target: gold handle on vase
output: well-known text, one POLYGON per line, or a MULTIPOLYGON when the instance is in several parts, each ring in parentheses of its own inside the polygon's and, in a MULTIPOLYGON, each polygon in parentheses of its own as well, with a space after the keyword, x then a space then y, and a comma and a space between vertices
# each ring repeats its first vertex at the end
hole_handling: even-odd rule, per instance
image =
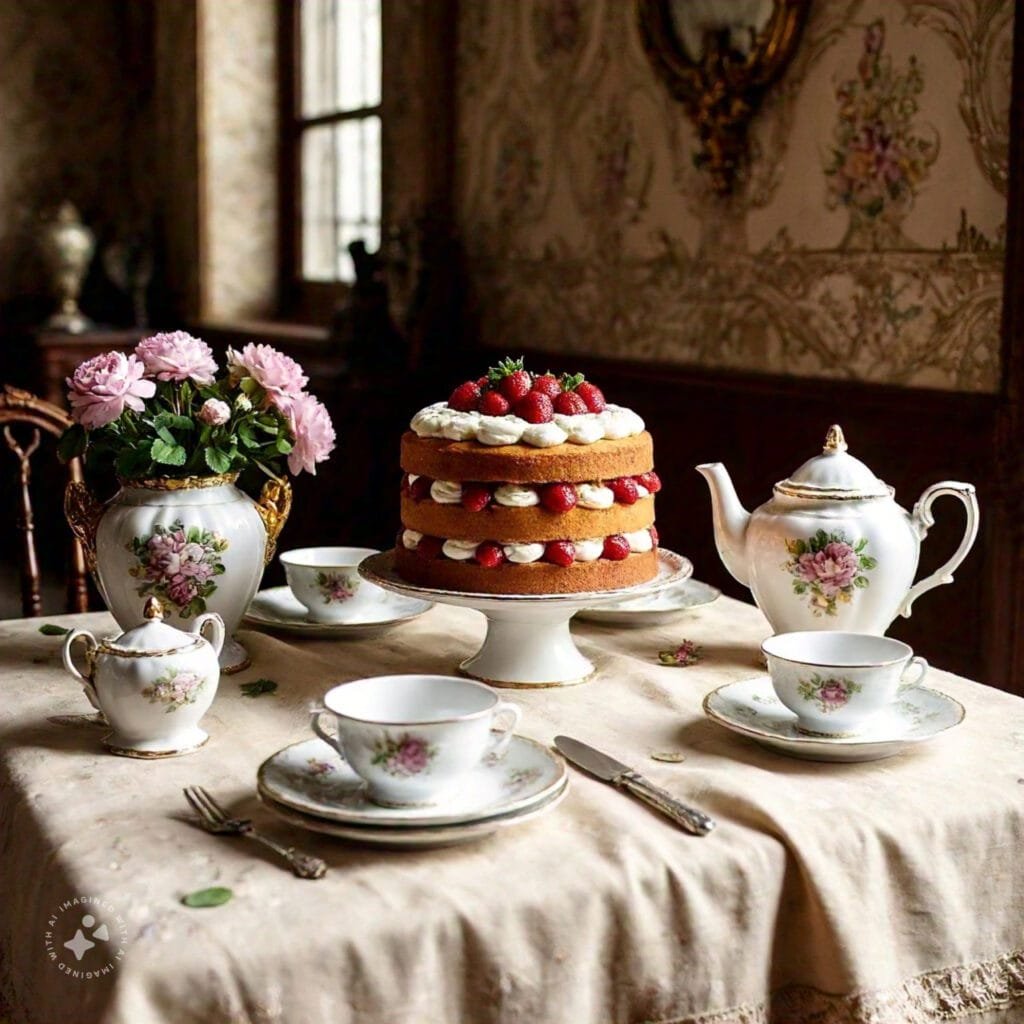
POLYGON ((288 518, 292 501, 292 491, 290 483, 284 479, 271 479, 264 483, 256 508, 263 522, 267 534, 264 564, 269 564, 275 555, 277 539, 288 518))
POLYGON ((74 535, 81 545, 87 569, 94 574, 96 569, 96 534, 99 523, 105 510, 103 505, 97 500, 86 483, 73 471, 72 478, 66 486, 64 498, 64 509, 65 517, 74 535))

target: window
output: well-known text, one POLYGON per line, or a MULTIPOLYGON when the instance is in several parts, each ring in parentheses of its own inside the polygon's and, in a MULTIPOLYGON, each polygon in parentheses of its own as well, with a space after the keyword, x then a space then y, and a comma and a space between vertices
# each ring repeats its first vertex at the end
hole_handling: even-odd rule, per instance
POLYGON ((320 316, 327 307, 356 276, 347 245, 361 238, 372 252, 379 247, 381 231, 381 0, 283 0, 282 18, 284 157, 282 177, 284 207, 282 269, 290 311, 320 316))

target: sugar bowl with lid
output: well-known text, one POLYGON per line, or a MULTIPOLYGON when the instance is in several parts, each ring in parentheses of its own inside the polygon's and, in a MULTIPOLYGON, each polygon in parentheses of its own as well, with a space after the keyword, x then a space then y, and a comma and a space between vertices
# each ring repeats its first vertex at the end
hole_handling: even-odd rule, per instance
POLYGON ((219 681, 219 655, 225 636, 223 620, 215 612, 197 616, 190 631, 182 631, 163 622, 164 609, 158 599, 150 596, 144 607, 145 622, 117 637, 98 640, 88 630, 74 629, 65 639, 62 652, 64 668, 81 683, 89 701, 105 716, 113 730, 102 741, 112 753, 139 758, 160 758, 188 753, 201 747, 209 736, 197 725, 213 701, 219 681), (85 672, 81 671, 73 661, 73 647, 81 641, 85 647, 85 672), (209 627, 210 641, 202 633, 209 627))

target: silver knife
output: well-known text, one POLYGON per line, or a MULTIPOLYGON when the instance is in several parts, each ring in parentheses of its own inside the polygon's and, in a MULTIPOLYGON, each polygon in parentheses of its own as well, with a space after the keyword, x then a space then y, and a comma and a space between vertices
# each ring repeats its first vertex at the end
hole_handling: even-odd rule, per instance
POLYGON ((578 740, 562 735, 554 737, 554 745, 559 752, 575 765, 602 780, 624 789, 641 799, 677 823, 693 835, 704 836, 715 828, 716 822, 701 811, 688 807, 664 790, 656 786, 628 766, 578 740))

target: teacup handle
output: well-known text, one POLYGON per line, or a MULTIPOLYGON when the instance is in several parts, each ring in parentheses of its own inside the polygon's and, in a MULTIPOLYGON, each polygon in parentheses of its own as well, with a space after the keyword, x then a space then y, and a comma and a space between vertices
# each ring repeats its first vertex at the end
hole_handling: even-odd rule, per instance
POLYGON ((499 760, 505 755, 512 740, 521 718, 522 711, 517 705, 507 702, 499 702, 492 713, 492 731, 497 720, 503 717, 510 720, 506 728, 497 734, 486 754, 485 759, 492 762, 499 760))
POLYGON ((908 662, 901 675, 900 687, 916 686, 920 684, 929 670, 929 664, 923 657, 917 656, 913 656, 908 662), (907 672, 916 667, 918 671, 912 682, 907 682, 906 677, 907 672))
POLYGON ((65 639, 62 650, 62 660, 66 671, 79 681, 89 702, 96 710, 101 711, 93 679, 94 665, 94 656, 98 646, 97 642, 93 634, 87 630, 81 629, 75 629, 70 632, 65 639), (86 656, 87 674, 82 674, 74 663, 72 657, 72 647, 77 640, 84 640, 86 644, 86 656))
POLYGON ((346 760, 343 750, 341 749, 339 737, 332 735, 325 730, 320 723, 320 716, 328 710, 324 708, 319 708, 311 711, 311 727, 315 734, 337 752, 342 761, 346 760))
POLYGON ((208 641, 213 648, 216 655, 220 655, 225 638, 225 629, 223 620, 219 614, 210 612, 200 615, 194 620, 192 632, 203 637, 203 631, 207 625, 212 626, 212 636, 208 641))

